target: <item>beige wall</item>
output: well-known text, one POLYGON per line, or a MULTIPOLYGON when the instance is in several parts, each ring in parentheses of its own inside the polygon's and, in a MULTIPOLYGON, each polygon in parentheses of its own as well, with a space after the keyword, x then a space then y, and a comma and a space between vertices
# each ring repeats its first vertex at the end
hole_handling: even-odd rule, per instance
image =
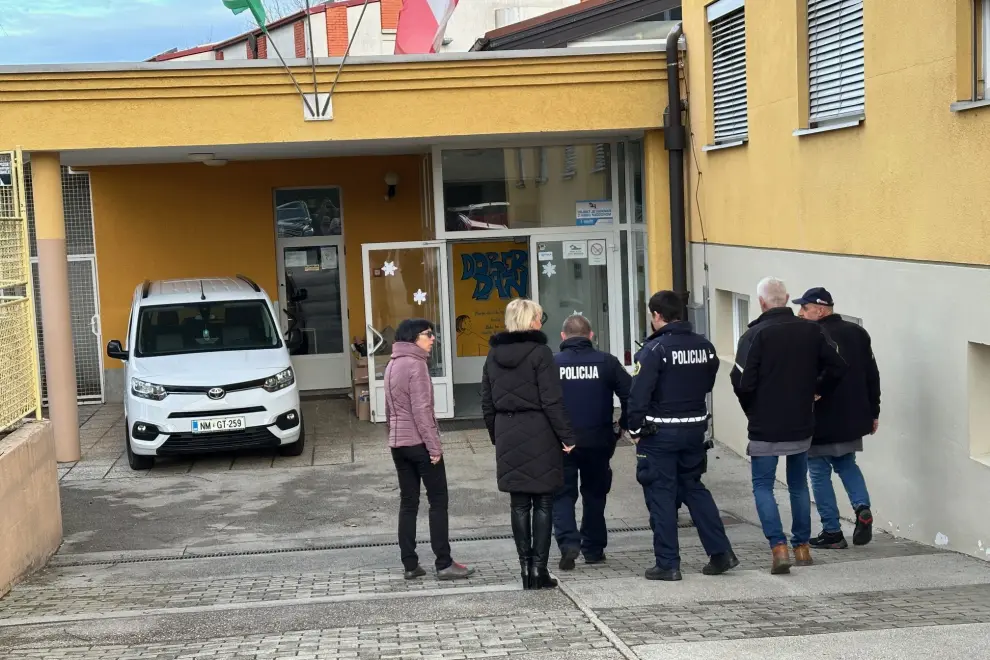
POLYGON ((33 422, 24 426, 0 441, 0 597, 7 593, 13 584, 30 573, 41 568, 60 545, 62 536, 62 524, 52 428, 49 422, 33 422))
MULTIPOLYGON (((981 412, 987 408, 990 367, 986 346, 990 344, 990 308, 977 303, 990 288, 990 270, 985 268, 713 245, 707 246, 713 335, 722 362, 714 394, 714 426, 717 439, 744 456, 747 442, 746 421, 728 380, 733 358, 731 305, 719 304, 718 290, 749 295, 749 320, 760 314, 755 289, 762 276, 782 277, 793 297, 814 286, 825 286, 836 299, 835 311, 858 317, 869 332, 880 373, 882 395, 879 433, 865 440, 865 450, 858 459, 866 478, 877 524, 886 531, 934 546, 943 535, 949 549, 990 560, 990 519, 986 511, 990 496, 990 418, 981 412)), ((699 300, 706 280, 702 245, 693 245, 693 290, 699 300)), ((835 478, 836 496, 845 515, 853 515, 840 482, 835 478)), ((818 514, 813 512, 813 527, 819 529, 818 514)))

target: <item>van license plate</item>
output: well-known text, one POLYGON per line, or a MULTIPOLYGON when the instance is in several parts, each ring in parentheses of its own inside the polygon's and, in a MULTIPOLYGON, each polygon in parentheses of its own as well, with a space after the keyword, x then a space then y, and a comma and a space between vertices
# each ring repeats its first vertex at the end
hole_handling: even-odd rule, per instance
POLYGON ((241 430, 245 428, 245 417, 222 417, 199 420, 192 420, 192 433, 206 433, 228 431, 241 430))

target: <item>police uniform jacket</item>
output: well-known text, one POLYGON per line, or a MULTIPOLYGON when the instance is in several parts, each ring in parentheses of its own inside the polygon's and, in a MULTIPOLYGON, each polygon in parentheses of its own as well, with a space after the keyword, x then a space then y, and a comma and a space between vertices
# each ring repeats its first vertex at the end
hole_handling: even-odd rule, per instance
POLYGON ((739 340, 734 367, 730 376, 735 392, 748 419, 748 433, 750 441, 773 442, 796 442, 812 438, 815 431, 814 395, 818 394, 824 397, 830 394, 845 372, 846 364, 819 324, 796 317, 791 309, 782 307, 768 310, 750 324, 748 329, 739 340))
POLYGON ((634 434, 640 433, 645 423, 651 422, 659 427, 706 428, 709 415, 707 408, 706 396, 713 388, 720 364, 713 345, 701 335, 694 333, 689 322, 679 321, 668 324, 650 336, 636 356, 635 375, 630 396, 628 417, 629 429, 634 434))
POLYGON ((831 393, 823 396, 815 405, 815 430, 813 444, 829 444, 846 442, 859 439, 871 433, 873 420, 880 418, 880 382, 878 369, 871 346, 870 334, 859 325, 846 321, 835 313, 820 319, 819 324, 835 344, 848 366, 845 374, 831 393))
POLYGON ((563 389, 565 406, 579 447, 598 448, 609 448, 615 444, 613 395, 618 396, 621 407, 620 427, 626 428, 626 416, 631 377, 615 356, 596 349, 588 337, 571 337, 560 344, 560 351, 555 357, 563 389))
POLYGON ((491 347, 483 370, 482 389, 482 406, 485 422, 496 450, 497 485, 501 492, 533 494, 552 494, 563 485, 563 445, 574 446, 575 440, 564 405, 559 373, 545 335, 538 331, 498 333, 490 339, 491 347))

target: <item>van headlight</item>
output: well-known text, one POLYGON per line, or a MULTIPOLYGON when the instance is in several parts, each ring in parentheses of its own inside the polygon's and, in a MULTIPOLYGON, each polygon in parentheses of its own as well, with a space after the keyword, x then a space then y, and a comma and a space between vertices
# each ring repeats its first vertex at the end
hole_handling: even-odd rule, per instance
POLYGON ((292 368, 290 367, 279 373, 266 379, 263 386, 266 391, 271 392, 275 392, 288 387, 294 383, 294 374, 292 368))
POLYGON ((135 378, 131 378, 131 391, 134 396, 145 399, 160 401, 164 399, 168 394, 164 386, 151 383, 135 378))

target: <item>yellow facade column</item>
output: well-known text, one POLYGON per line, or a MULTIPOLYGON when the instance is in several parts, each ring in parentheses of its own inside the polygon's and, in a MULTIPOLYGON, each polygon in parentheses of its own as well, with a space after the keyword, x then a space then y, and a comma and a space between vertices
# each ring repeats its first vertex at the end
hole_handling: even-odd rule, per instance
POLYGON ((644 161, 643 178, 645 213, 649 251, 649 278, 650 294, 673 287, 671 255, 669 176, 668 152, 665 150, 663 130, 646 130, 643 143, 644 161))
POLYGON ((31 164, 37 245, 44 346, 44 354, 49 413, 54 429, 57 462, 78 461, 81 455, 78 423, 76 374, 71 326, 70 300, 60 162, 59 153, 31 153, 31 164))

